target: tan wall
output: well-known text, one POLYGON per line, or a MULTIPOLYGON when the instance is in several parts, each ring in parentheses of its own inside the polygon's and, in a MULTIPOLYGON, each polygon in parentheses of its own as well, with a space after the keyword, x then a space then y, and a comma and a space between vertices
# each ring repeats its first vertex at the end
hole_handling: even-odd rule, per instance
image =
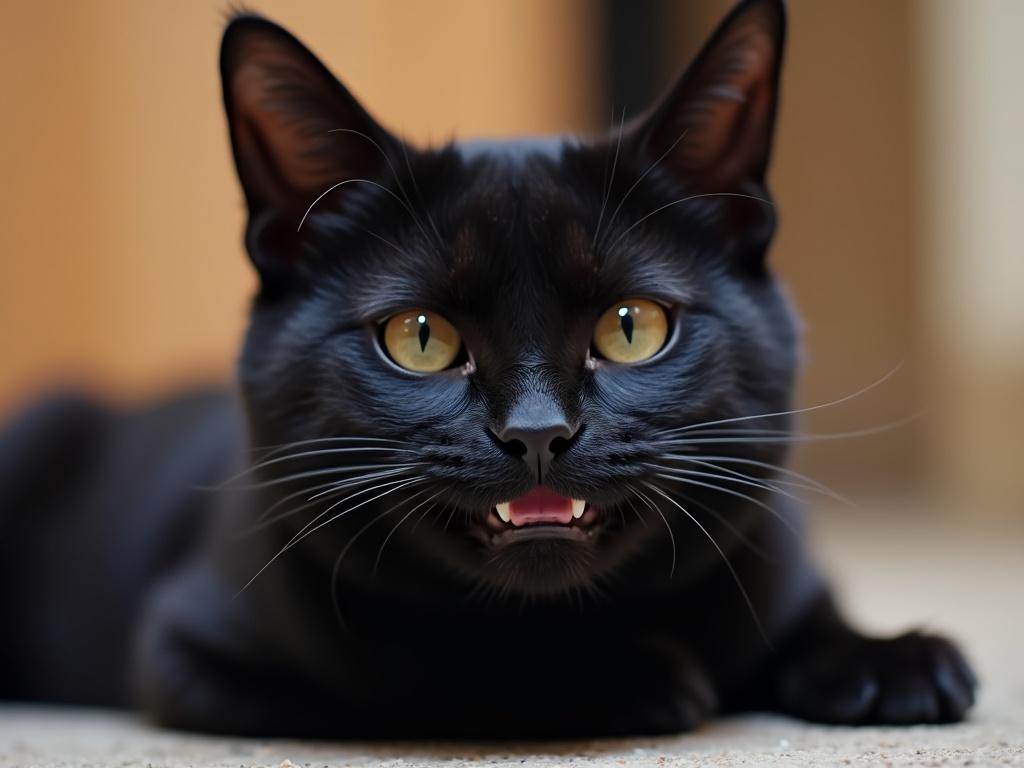
MULTIPOLYGON (((0 352, 0 412, 60 381, 83 381, 121 396, 138 397, 200 379, 223 379, 230 372, 253 281, 241 248, 242 204, 231 166, 216 71, 217 48, 225 4, 219 0, 184 3, 36 0, 2 4, 0 86, 5 98, 0 145, 4 181, 0 188, 0 352)), ((387 125, 417 141, 444 141, 455 135, 564 132, 592 128, 599 84, 591 74, 598 34, 582 11, 586 2, 435 0, 431 2, 291 2, 267 0, 254 6, 298 33, 387 125)))
POLYGON ((921 194, 917 202, 923 225, 927 300, 925 317, 934 389, 932 403, 935 413, 926 450, 936 495, 977 518, 1003 516, 1024 520, 1024 474, 1020 467, 1024 452, 1024 246, 1022 222, 1024 203, 1024 104, 1020 80, 1024 69, 1024 52, 1019 33, 1024 27, 1024 4, 1013 0, 977 0, 968 5, 956 0, 930 0, 916 5, 920 38, 918 72, 922 87, 921 194))

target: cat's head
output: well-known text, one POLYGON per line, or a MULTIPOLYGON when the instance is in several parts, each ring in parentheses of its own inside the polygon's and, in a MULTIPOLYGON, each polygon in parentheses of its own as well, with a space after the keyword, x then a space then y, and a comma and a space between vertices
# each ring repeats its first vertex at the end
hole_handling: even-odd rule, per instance
MULTIPOLYGON (((249 212, 246 247, 262 279, 240 368, 255 443, 282 446, 273 470, 297 476, 292 496, 307 507, 297 526, 343 550, 360 526, 330 528, 340 514, 377 526, 374 552, 389 531, 420 553, 444 559, 472 583, 522 593, 556 593, 596 582, 646 552, 667 572, 670 550, 679 562, 710 545, 683 510, 708 527, 745 524, 736 500, 757 490, 729 482, 731 472, 781 460, 774 448, 727 439, 735 419, 785 410, 790 395, 797 347, 790 313, 764 263, 776 216, 764 182, 774 123, 784 23, 780 0, 748 0, 736 6, 686 72, 648 112, 599 138, 458 143, 438 149, 418 149, 384 129, 306 48, 278 26, 252 15, 233 19, 225 34, 221 64, 232 145, 249 212)), ((778 418, 737 424, 780 428, 778 418)))

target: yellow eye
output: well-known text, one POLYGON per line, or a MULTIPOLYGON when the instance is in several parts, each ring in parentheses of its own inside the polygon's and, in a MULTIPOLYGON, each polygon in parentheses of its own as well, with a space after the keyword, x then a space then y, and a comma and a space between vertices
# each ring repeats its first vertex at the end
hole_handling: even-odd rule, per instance
POLYGON ((386 350, 395 363, 408 370, 418 372, 436 372, 448 368, 457 357, 461 347, 461 338, 453 326, 441 316, 427 310, 413 309, 392 316, 385 324, 383 339, 386 350))
POLYGON ((605 312, 598 321, 593 338, 594 347, 600 355, 614 362, 625 363, 635 363, 648 359, 661 349, 668 335, 668 320, 665 310, 657 303, 646 299, 630 298, 614 305, 605 312))

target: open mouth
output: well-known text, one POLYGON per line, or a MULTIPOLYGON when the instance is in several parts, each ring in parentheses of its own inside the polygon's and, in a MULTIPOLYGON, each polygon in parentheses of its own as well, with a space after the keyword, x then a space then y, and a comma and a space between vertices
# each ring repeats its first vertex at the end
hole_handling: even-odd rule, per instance
POLYGON ((536 487, 526 495, 500 503, 493 507, 487 517, 488 528, 496 534, 507 533, 517 537, 521 534, 538 535, 550 534, 557 536, 567 534, 571 537, 584 532, 597 520, 597 512, 584 500, 562 496, 542 485, 536 487))

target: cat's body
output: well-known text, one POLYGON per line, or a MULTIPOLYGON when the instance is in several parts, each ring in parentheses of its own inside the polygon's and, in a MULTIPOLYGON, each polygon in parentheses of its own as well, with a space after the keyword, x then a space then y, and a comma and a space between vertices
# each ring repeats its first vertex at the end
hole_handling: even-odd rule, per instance
MULTIPOLYGON (((233 146, 250 213, 246 244, 263 281, 239 368, 251 456, 224 436, 218 466, 233 454, 244 471, 216 493, 178 499, 172 519, 205 522, 165 567, 135 582, 132 631, 131 698, 163 723, 233 733, 370 737, 598 735, 683 730, 717 712, 760 707, 832 722, 931 722, 960 719, 973 701, 974 678, 956 650, 946 640, 914 634, 893 640, 867 640, 844 624, 802 546, 784 462, 797 352, 793 315, 764 262, 775 214, 764 184, 783 35, 782 8, 770 0, 740 4, 661 105, 603 141, 541 140, 414 150, 384 131, 293 37, 260 18, 240 17, 227 30, 221 61, 233 146)), ((225 429, 237 436, 243 429, 223 414, 225 429)))
POLYGON ((244 424, 236 400, 226 393, 200 392, 138 409, 114 411, 77 396, 56 397, 23 413, 0 435, 0 483, 5 501, 0 509, 0 614, 8 630, 0 635, 0 699, 23 699, 128 707, 133 699, 129 662, 147 594, 194 552, 215 516, 217 497, 196 490, 223 480, 244 454, 244 424))

